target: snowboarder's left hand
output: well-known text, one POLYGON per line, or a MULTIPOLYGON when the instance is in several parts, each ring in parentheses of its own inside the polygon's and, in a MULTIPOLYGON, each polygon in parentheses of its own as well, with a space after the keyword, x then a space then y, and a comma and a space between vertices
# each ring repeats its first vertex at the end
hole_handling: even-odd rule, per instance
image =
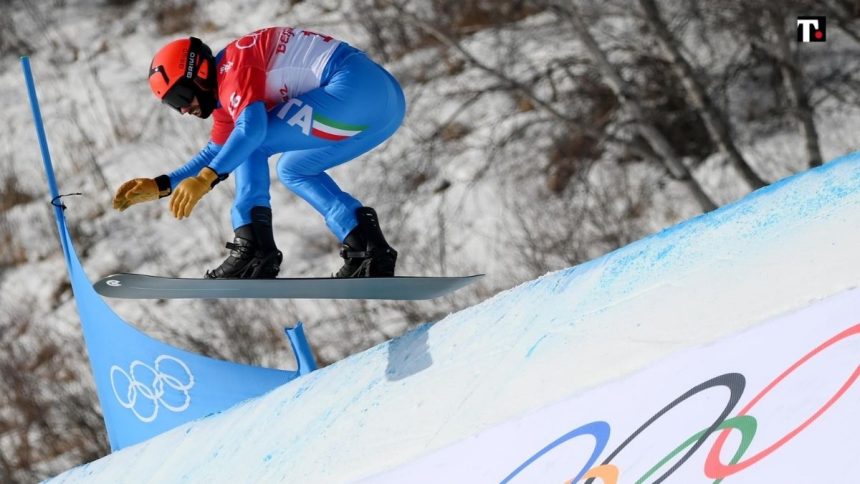
POLYGON ((189 217, 193 209, 201 198, 212 189, 212 188, 220 179, 218 174, 209 167, 205 167, 196 176, 185 179, 174 189, 169 206, 171 213, 178 219, 189 217))

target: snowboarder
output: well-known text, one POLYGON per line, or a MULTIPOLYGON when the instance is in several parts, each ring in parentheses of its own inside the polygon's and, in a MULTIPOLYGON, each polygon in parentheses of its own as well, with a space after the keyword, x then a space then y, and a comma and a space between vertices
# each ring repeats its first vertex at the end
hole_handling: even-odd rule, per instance
POLYGON ((204 195, 230 174, 235 176, 236 193, 231 214, 235 238, 227 247, 232 252, 218 268, 206 272, 206 278, 275 278, 283 258, 273 238, 268 157, 281 152, 276 171, 283 184, 315 208, 341 243, 340 255, 345 262, 333 277, 393 277, 398 253, 387 243, 381 231, 376 212, 342 190, 325 171, 355 158, 383 142, 399 128, 405 113, 404 94, 394 77, 356 48, 329 36, 290 27, 273 27, 256 31, 237 39, 213 56, 210 48, 195 36, 169 42, 153 58, 149 73, 150 88, 161 101, 183 114, 213 119, 209 142, 190 161, 171 173, 153 178, 136 178, 121 185, 114 196, 113 207, 122 211, 134 204, 170 196, 169 210, 178 219, 186 218, 204 195))

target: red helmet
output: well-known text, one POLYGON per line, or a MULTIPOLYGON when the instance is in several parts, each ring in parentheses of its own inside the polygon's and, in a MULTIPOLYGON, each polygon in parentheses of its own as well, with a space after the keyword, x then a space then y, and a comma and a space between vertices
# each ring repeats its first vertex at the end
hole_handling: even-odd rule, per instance
POLYGON ((206 118, 215 107, 215 67, 211 49, 198 38, 190 37, 170 42, 157 52, 151 63, 148 80, 152 91, 164 103, 177 110, 189 106, 196 95, 206 118))

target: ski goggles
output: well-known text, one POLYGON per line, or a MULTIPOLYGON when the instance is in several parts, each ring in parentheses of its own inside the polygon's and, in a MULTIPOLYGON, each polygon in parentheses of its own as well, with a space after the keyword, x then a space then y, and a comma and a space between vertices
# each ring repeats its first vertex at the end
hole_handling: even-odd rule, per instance
POLYGON ((185 75, 173 86, 167 91, 162 99, 163 103, 181 112, 182 108, 187 108, 192 102, 197 90, 194 84, 194 79, 200 70, 202 64, 205 60, 202 52, 204 46, 201 40, 195 37, 190 37, 190 42, 185 63, 185 75))
POLYGON ((162 102, 172 108, 180 112, 191 105, 195 95, 195 89, 181 81, 173 86, 167 91, 162 99, 162 102))

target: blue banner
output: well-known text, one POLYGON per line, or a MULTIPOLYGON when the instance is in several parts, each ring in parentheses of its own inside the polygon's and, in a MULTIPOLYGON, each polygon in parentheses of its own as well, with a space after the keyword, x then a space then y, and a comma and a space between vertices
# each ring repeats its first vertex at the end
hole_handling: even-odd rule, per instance
POLYGON ((244 400, 259 396, 316 368, 313 357, 300 325, 287 331, 298 365, 296 372, 245 365, 214 359, 176 348, 150 337, 121 319, 94 290, 77 257, 66 223, 48 148, 28 58, 22 57, 22 63, 53 204, 60 238, 78 311, 111 447, 117 450, 143 441, 191 420, 222 411, 244 400))

